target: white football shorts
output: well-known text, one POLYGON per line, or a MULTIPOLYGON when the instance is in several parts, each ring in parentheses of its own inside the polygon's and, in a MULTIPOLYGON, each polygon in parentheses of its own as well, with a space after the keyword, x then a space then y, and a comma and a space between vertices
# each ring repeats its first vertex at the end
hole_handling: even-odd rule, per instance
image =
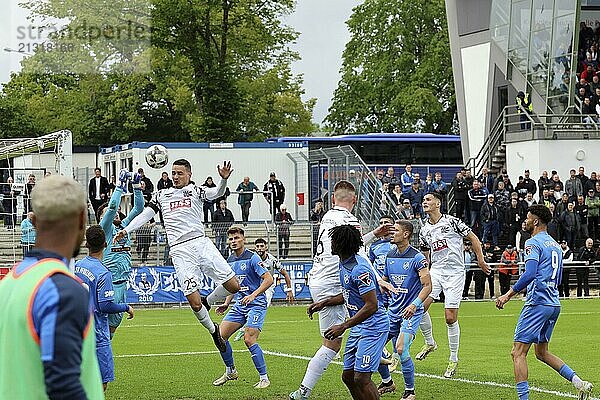
POLYGON ((200 289, 203 281, 203 276, 209 277, 217 286, 236 276, 234 272, 210 239, 206 237, 199 237, 171 247, 170 254, 182 290, 185 296, 186 296, 200 289))
POLYGON ((442 274, 437 272, 431 268, 430 273, 432 284, 432 291, 430 295, 434 300, 439 300, 441 291, 443 292, 445 297, 445 308, 450 309, 458 309, 462 299, 462 294, 465 282, 465 271, 452 274, 442 274))
MULTIPOLYGON (((343 304, 341 305, 331 306, 323 308, 319 313, 319 322, 320 332, 322 336, 331 326, 344 323, 348 316, 347 307, 343 304)), ((330 289, 326 289, 324 292, 315 287, 309 287, 313 301, 318 301, 331 296, 330 289)))

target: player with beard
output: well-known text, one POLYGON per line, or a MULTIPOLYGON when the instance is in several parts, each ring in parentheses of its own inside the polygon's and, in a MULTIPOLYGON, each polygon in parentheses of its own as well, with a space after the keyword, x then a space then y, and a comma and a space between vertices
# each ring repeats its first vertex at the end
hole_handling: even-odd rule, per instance
POLYGON ((578 399, 582 400, 589 399, 593 386, 590 382, 582 381, 566 363, 550 352, 548 348, 552 333, 560 313, 560 305, 558 287, 560 283, 563 264, 561 247, 547 232, 547 224, 552 220, 552 214, 545 205, 531 205, 528 211, 527 217, 524 222, 526 231, 532 235, 526 242, 524 251, 525 265, 525 271, 511 289, 496 300, 497 309, 503 309, 505 304, 518 293, 527 289, 526 299, 515 330, 512 352, 517 393, 519 400, 529 400, 529 394, 527 354, 532 344, 534 345, 536 358, 551 367, 563 377, 574 385, 578 392, 578 399))
POLYGON ((0 398, 17 400, 40 399, 67 399, 76 400, 104 398, 102 384, 96 355, 94 330, 89 328, 93 325, 88 292, 69 269, 70 260, 78 254, 85 232, 87 220, 86 196, 81 185, 70 178, 52 175, 43 179, 32 191, 31 200, 34 216, 32 221, 37 231, 36 246, 0 283, 0 398))
POLYGON ((230 295, 237 293, 240 289, 240 285, 232 269, 210 239, 206 237, 202 220, 204 202, 215 200, 225 194, 228 179, 232 171, 230 162, 224 162, 223 166, 216 166, 221 179, 214 188, 198 186, 191 181, 192 173, 190 162, 184 159, 173 161, 172 172, 173 187, 162 189, 155 193, 146 208, 123 229, 118 232, 113 241, 115 243, 142 226, 151 219, 160 211, 170 247, 170 254, 182 290, 200 324, 208 330, 217 348, 222 352, 226 351, 226 343, 220 335, 218 325, 212 321, 208 312, 213 304, 220 304, 230 295), (199 290, 206 275, 218 286, 205 298, 201 296, 199 290))
MULTIPOLYGON (((118 304, 126 304, 127 284, 131 270, 132 263, 131 248, 131 240, 128 236, 114 242, 114 239, 118 232, 126 227, 138 215, 144 210, 144 199, 140 183, 141 175, 137 173, 133 175, 126 170, 121 170, 119 176, 119 184, 115 189, 108 204, 101 205, 98 209, 97 217, 105 234, 106 246, 102 260, 103 264, 107 267, 112 276, 112 285, 114 289, 114 302, 118 304), (118 210, 122 196, 125 192, 130 178, 132 183, 134 198, 134 207, 125 219, 121 220, 118 210)), ((122 321, 123 312, 108 314, 108 322, 111 339, 122 321)))

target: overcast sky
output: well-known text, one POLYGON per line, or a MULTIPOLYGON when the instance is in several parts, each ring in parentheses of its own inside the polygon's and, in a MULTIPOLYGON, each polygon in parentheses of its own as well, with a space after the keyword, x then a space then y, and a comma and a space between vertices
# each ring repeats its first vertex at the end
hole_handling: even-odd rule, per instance
MULTIPOLYGON (((320 123, 326 117, 333 93, 337 85, 341 63, 341 56, 349 35, 345 22, 351 16, 352 8, 364 0, 297 0, 297 7, 295 13, 288 18, 286 22, 302 34, 293 48, 300 53, 302 59, 293 65, 293 72, 303 74, 304 78, 305 98, 317 98, 317 104, 314 111, 314 121, 320 123)), ((8 3, 8 12, 0 13, 0 83, 8 81, 11 71, 17 71, 23 55, 15 53, 8 53, 3 49, 8 48, 18 50, 22 41, 17 38, 17 26, 27 26, 26 14, 17 4, 22 0, 2 0, 4 12, 8 3)))

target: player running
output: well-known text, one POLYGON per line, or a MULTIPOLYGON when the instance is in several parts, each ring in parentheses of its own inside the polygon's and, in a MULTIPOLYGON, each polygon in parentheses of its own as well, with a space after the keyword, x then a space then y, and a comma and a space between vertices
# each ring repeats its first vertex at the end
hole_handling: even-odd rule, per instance
POLYGON ((548 350, 549 341, 560 313, 560 305, 558 289, 562 274, 562 248, 547 232, 547 224, 552 220, 552 214, 546 206, 541 204, 530 206, 525 222, 525 230, 533 236, 525 242, 525 272, 508 292, 497 299, 496 303, 497 309, 502 309, 509 300, 518 293, 527 288, 526 300, 516 326, 512 351, 517 392, 519 400, 529 400, 529 394, 527 355, 532 343, 534 344, 536 358, 554 369, 563 377, 574 385, 578 392, 578 399, 583 400, 590 398, 593 386, 590 382, 582 381, 567 364, 548 350))
MULTIPOLYGON (((410 354, 410 347, 414 339, 424 312, 423 304, 431 292, 431 280, 428 267, 428 263, 424 255, 409 244, 413 233, 414 226, 407 220, 396 221, 392 243, 397 246, 391 249, 385 259, 383 279, 390 282, 399 289, 398 294, 391 294, 388 312, 390 320, 390 328, 388 340, 391 340, 400 356, 405 387, 402 399, 416 400, 415 389, 415 373, 414 364, 410 354)), ((387 365, 381 364, 378 369, 384 380, 378 389, 380 394, 390 392, 391 387, 395 388, 387 365)))
MULTIPOLYGON (((331 340, 323 336, 326 330, 335 325, 341 324, 346 320, 347 312, 343 302, 339 296, 342 292, 342 287, 339 280, 340 269, 338 256, 332 254, 329 232, 332 228, 342 225, 352 225, 360 231, 360 225, 357 219, 351 212, 356 202, 356 194, 354 186, 350 182, 342 180, 335 185, 333 195, 334 207, 323 216, 320 226, 317 247, 312 268, 309 277, 309 287, 313 303, 308 307, 307 312, 310 318, 318 309, 320 331, 323 338, 323 343, 309 363, 300 388, 289 395, 290 400, 302 400, 307 399, 318 381, 341 348, 341 336, 331 340)), ((388 235, 392 225, 383 225, 361 237, 363 241, 368 246, 378 236, 382 237, 388 235)), ((385 289, 393 287, 381 279, 378 283, 385 289)), ((365 252, 361 251, 362 255, 367 258, 365 252)))
MULTIPOLYGON (((101 205, 96 212, 100 227, 104 230, 106 244, 102 261, 111 274, 113 279, 112 283, 114 290, 114 302, 121 304, 126 303, 127 285, 132 266, 131 247, 131 239, 127 236, 117 241, 113 241, 117 232, 125 228, 138 215, 144 210, 144 200, 140 184, 141 174, 132 174, 126 170, 121 170, 119 176, 119 184, 115 189, 108 204, 101 205), (134 206, 126 218, 121 220, 118 210, 122 195, 125 193, 130 178, 132 182, 134 201, 134 206)), ((109 313, 108 318, 111 339, 122 321, 123 312, 109 313)))
POLYGON ((75 274, 89 290, 90 303, 94 317, 94 325, 96 341, 96 352, 104 390, 106 390, 108 382, 114 381, 114 364, 109 326, 109 315, 126 312, 129 320, 134 317, 134 312, 132 307, 125 303, 120 304, 115 302, 112 278, 112 274, 102 262, 104 250, 107 246, 104 231, 99 225, 92 225, 86 231, 86 246, 89 250, 89 256, 75 263, 75 274))
MULTIPOLYGON (((272 276, 277 272, 283 276, 286 284, 285 292, 287 301, 291 303, 295 300, 291 283, 290 277, 286 270, 284 269, 279 261, 275 256, 268 252, 268 248, 266 240, 262 238, 257 238, 254 243, 255 245, 255 251, 261 259, 265 267, 268 269, 272 276)), ((270 307, 276 284, 275 280, 272 285, 267 290, 265 293, 267 301, 267 308, 270 307)), ((234 338, 234 341, 239 341, 244 335, 244 330, 242 327, 238 332, 234 338)))
POLYGON ((445 318, 447 326, 450 356, 444 377, 451 378, 455 374, 458 363, 458 354, 460 339, 460 329, 458 321, 458 315, 465 279, 465 273, 463 251, 463 239, 467 238, 471 243, 479 266, 488 276, 491 270, 484 260, 481 243, 477 237, 465 223, 456 217, 441 213, 442 196, 437 193, 427 193, 423 201, 423 210, 429 218, 420 231, 420 245, 425 254, 430 260, 430 273, 432 285, 431 295, 424 302, 425 313, 420 326, 426 342, 422 349, 416 356, 416 360, 422 360, 431 352, 438 348, 433 338, 431 319, 427 311, 434 299, 439 299, 440 293, 444 291, 445 299, 445 318))
POLYGON ((219 333, 218 325, 211 320, 208 312, 211 304, 219 304, 228 296, 240 290, 240 285, 234 273, 210 239, 206 237, 202 220, 204 202, 224 196, 227 180, 232 171, 230 162, 224 162, 223 166, 217 166, 218 172, 222 178, 214 189, 198 186, 191 182, 192 171, 190 163, 183 158, 173 162, 172 173, 173 187, 162 189, 155 193, 147 207, 122 230, 117 233, 113 242, 117 242, 143 225, 161 211, 165 229, 170 247, 170 254, 182 290, 199 322, 209 331, 217 348, 221 351, 225 351, 225 343, 219 333), (199 288, 204 276, 208 276, 218 286, 205 298, 200 297, 199 288))
POLYGON ((379 399, 379 393, 371 378, 372 373, 378 369, 380 358, 388 336, 389 328, 389 319, 382 302, 377 283, 378 278, 369 261, 358 253, 362 245, 361 232, 352 225, 342 225, 330 229, 332 254, 338 255, 340 260, 339 277, 344 293, 337 295, 337 300, 344 301, 350 318, 344 322, 332 326, 324 332, 324 337, 331 341, 341 337, 345 330, 350 329, 349 335, 344 352, 344 363, 342 379, 355 400, 374 400, 379 399))
MULTIPOLYGON (((228 339, 234 332, 245 325, 244 341, 251 354, 252 359, 260 377, 259 382, 255 384, 253 388, 260 389, 267 388, 270 384, 263 352, 257 341, 263 325, 267 310, 267 301, 265 293, 273 282, 273 278, 257 254, 245 248, 245 234, 243 228, 233 227, 228 230, 228 237, 229 245, 233 253, 229 256, 228 261, 232 267, 241 286, 240 291, 235 295, 236 303, 223 319, 220 328, 221 337, 226 341, 226 350, 220 353, 226 367, 226 372, 212 384, 216 386, 220 386, 231 380, 238 380, 238 374, 234 364, 233 352, 228 339)), ((229 306, 233 296, 228 296, 224 304, 216 308, 217 314, 223 314, 229 306)))

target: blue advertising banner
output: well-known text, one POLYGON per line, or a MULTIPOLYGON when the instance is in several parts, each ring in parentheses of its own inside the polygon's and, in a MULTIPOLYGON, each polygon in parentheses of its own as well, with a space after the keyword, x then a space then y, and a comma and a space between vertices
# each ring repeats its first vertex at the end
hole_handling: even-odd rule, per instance
MULTIPOLYGON (((173 266, 155 266, 153 267, 133 267, 128 282, 127 303, 187 303, 173 266)), ((286 262, 281 263, 290 276, 296 299, 310 299, 310 293, 307 284, 307 275, 312 267, 312 263, 303 263, 286 262)), ((277 285, 274 294, 274 299, 286 299, 284 291, 285 281, 281 275, 276 273, 274 278, 277 285)), ((204 277, 200 289, 201 295, 206 296, 216 287, 208 277, 204 277)))

